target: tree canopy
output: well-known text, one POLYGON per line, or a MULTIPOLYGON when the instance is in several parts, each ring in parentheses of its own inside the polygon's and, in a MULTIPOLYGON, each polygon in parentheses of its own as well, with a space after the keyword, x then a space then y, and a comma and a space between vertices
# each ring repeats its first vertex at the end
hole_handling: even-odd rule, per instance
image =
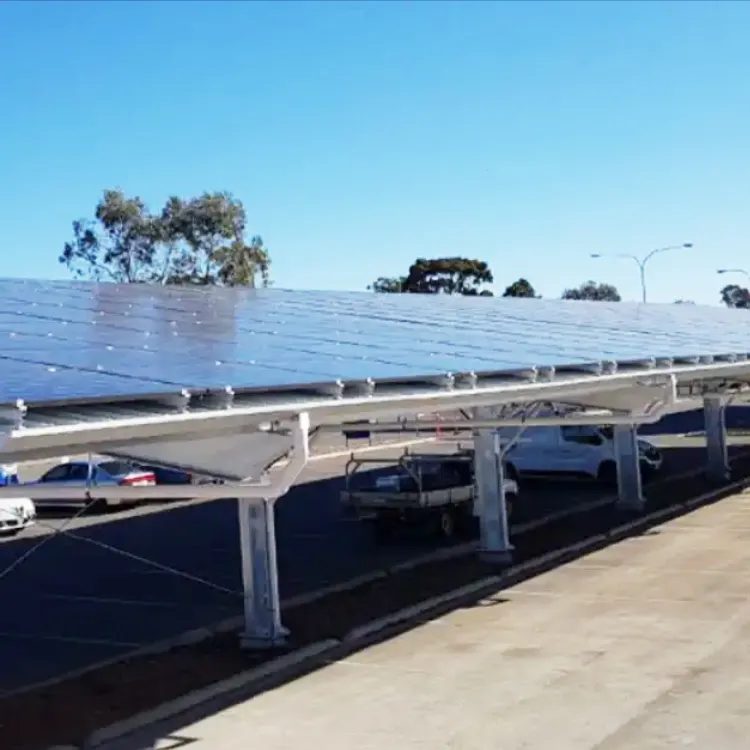
POLYGON ((93 219, 73 221, 73 239, 66 243, 59 259, 77 278, 124 283, 145 283, 244 286, 255 286, 258 276, 265 287, 269 281, 270 258, 260 236, 246 237, 246 212, 242 202, 225 192, 206 193, 189 199, 170 197, 159 213, 152 213, 139 197, 129 197, 119 190, 106 190, 96 206, 93 219))
POLYGON ((621 301, 621 297, 616 288, 612 285, 604 283, 598 283, 590 280, 577 287, 564 290, 561 296, 562 299, 571 300, 581 300, 604 301, 617 302, 621 301))
POLYGON ((406 276, 400 277, 380 277, 367 287, 368 289, 378 293, 401 293, 409 291, 405 289, 406 281, 406 276))
POLYGON ((731 284, 723 287, 720 292, 722 302, 728 307, 733 308, 741 308, 745 309, 750 308, 750 292, 748 289, 735 284, 731 284))
POLYGON ((502 297, 511 297, 534 298, 538 297, 534 288, 527 279, 522 277, 508 286, 503 293, 502 297))
POLYGON ((487 263, 483 261, 458 257, 431 259, 419 258, 410 267, 406 276, 396 277, 380 277, 367 288, 379 293, 388 293, 459 294, 467 296, 492 296, 492 292, 481 287, 493 282, 493 275, 487 263))

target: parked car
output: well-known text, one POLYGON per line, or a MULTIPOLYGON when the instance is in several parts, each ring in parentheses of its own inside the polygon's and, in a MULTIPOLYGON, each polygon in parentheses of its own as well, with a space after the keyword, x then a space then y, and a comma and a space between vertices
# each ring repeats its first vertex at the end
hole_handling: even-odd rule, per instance
MULTIPOLYGON (((553 478, 566 476, 593 479, 609 484, 617 483, 617 474, 613 427, 607 426, 570 425, 529 427, 523 432, 520 440, 506 452, 507 476, 513 479, 527 475, 553 478)), ((647 440, 637 439, 642 478, 647 481, 660 471, 663 460, 662 453, 647 440)), ((501 438, 512 440, 517 430, 504 428, 499 431, 501 438)))
MULTIPOLYGON (((31 484, 38 486, 42 485, 61 487, 83 487, 91 484, 93 501, 102 509, 135 503, 131 499, 105 498, 97 499, 95 492, 96 486, 104 486, 108 487, 119 486, 125 487, 152 486, 156 484, 155 474, 132 462, 112 459, 88 462, 81 460, 66 461, 55 466, 42 475, 38 481, 31 484)), ((38 507, 55 507, 80 508, 92 501, 82 498, 76 499, 37 499, 36 503, 38 507)))
MULTIPOLYGON (((13 536, 34 523, 36 516, 36 508, 34 503, 29 497, 9 497, 0 499, 0 536, 13 536)), ((20 486, 16 465, 0 466, 0 486, 20 486)))

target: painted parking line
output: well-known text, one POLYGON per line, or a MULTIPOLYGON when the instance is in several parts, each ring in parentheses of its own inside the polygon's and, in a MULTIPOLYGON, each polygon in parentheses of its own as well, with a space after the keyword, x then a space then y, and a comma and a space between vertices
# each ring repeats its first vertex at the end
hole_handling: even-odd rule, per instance
POLYGON ((123 574, 127 576, 174 576, 175 574, 169 571, 153 568, 144 569, 124 570, 123 574))
POLYGON ((184 607, 190 604, 190 602, 177 602, 133 600, 81 595, 75 595, 48 593, 42 593, 38 595, 40 599, 76 602, 96 603, 105 605, 150 607, 161 608, 167 608, 184 607))
MULTIPOLYGON (((198 540, 180 545, 180 549, 188 552, 197 551, 206 556, 210 555, 213 557, 232 556, 237 554, 239 550, 239 539, 236 544, 228 546, 214 546, 202 544, 198 540)), ((112 548, 108 550, 113 554, 122 556, 122 552, 132 554, 134 553, 114 545, 106 545, 112 548)), ((150 559, 144 564, 148 567, 152 567, 154 564, 150 559)))
POLYGON ((142 644, 135 642, 71 637, 29 633, 0 632, 0 638, 30 641, 44 641, 83 645, 100 646, 120 648, 136 648, 141 646, 142 644))

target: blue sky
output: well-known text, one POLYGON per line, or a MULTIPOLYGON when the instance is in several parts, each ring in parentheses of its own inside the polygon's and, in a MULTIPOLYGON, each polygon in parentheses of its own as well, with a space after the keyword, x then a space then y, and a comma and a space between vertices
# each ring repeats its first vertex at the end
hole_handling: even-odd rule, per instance
POLYGON ((523 275, 546 297, 589 278, 615 283, 627 299, 639 296, 638 272, 632 260, 590 258, 590 253, 645 253, 651 248, 690 241, 696 247, 656 257, 648 271, 649 299, 669 302, 678 297, 716 304, 724 278, 715 275, 716 267, 750 267, 747 246, 750 224, 750 4, 739 2, 526 2, 232 2, 8 2, 0 4, 0 237, 4 275, 67 278, 57 259, 73 219, 90 215, 104 187, 121 187, 157 207, 168 195, 226 188, 245 201, 252 231, 262 234, 272 254, 274 285, 287 288, 362 289, 377 276, 403 273, 415 257, 460 254, 488 260, 499 289, 523 275))

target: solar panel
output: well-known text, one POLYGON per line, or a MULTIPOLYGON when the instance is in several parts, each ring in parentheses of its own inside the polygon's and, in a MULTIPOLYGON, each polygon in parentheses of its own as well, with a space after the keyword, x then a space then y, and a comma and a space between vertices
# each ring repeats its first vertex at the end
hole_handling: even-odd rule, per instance
POLYGON ((483 372, 515 370, 536 366, 572 366, 595 362, 750 352, 750 315, 741 311, 696 306, 485 298, 361 293, 218 289, 198 290, 170 287, 0 280, 0 402, 108 398, 170 392, 180 389, 273 388, 323 382, 409 378, 470 371, 483 372))

